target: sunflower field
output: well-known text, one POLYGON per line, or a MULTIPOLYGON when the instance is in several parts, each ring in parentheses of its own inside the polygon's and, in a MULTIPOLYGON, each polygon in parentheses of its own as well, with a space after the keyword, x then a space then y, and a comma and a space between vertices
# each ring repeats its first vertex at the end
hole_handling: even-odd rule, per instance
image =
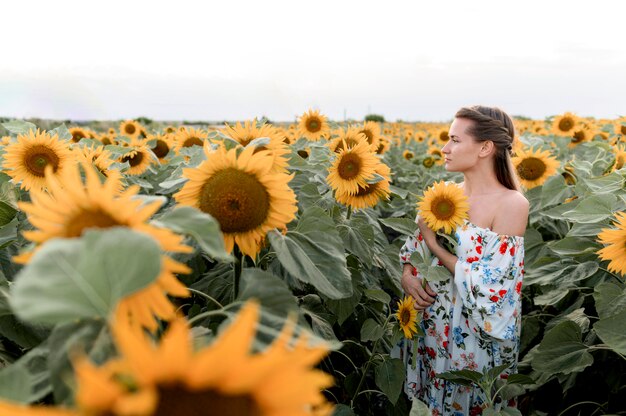
MULTIPOLYGON (((168 125, 135 121, 70 125, 6 120, 0 133, 0 415, 263 415, 429 415, 426 405, 403 394, 406 366, 391 352, 401 339, 415 337, 411 327, 418 317, 401 290, 399 251, 407 237, 416 233, 416 209, 427 188, 441 180, 460 182, 463 176, 445 171, 441 149, 448 139, 447 123, 331 122, 320 111, 308 110, 295 124, 252 120, 222 125, 168 125)), ((519 375, 500 379, 498 368, 482 373, 464 370, 441 375, 451 382, 480 385, 490 402, 517 397, 519 411, 496 411, 487 405, 476 414, 586 415, 626 413, 626 145, 626 119, 598 120, 567 113, 543 120, 517 119, 513 161, 531 208, 526 235, 519 375)))

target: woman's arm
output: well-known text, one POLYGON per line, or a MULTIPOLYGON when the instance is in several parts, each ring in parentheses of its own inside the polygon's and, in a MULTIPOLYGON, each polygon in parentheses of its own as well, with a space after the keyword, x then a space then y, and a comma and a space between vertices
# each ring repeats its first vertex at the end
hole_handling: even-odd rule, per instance
POLYGON ((458 257, 451 253, 437 242, 435 233, 427 225, 424 220, 420 216, 418 223, 421 232, 425 242, 432 254, 436 256, 443 265, 454 275, 456 263, 458 261, 458 257))

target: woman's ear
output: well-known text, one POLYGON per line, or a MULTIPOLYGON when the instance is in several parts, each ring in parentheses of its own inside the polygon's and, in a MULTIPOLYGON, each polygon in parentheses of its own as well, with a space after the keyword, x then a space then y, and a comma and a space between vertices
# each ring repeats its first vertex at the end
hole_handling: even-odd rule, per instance
POLYGON ((490 155, 494 152, 495 148, 493 141, 489 140, 487 140, 482 142, 479 154, 480 157, 486 157, 490 155))

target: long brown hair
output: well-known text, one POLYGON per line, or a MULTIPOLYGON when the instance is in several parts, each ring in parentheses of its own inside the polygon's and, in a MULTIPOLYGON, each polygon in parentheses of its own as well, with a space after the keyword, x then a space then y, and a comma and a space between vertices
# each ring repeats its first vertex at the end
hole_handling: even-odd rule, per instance
POLYGON ((519 191, 520 187, 518 178, 510 157, 512 150, 513 140, 515 136, 515 131, 512 119, 502 110, 496 107, 478 106, 464 107, 457 111, 454 118, 462 118, 472 120, 474 123, 468 128, 467 133, 479 142, 490 141, 494 143, 496 151, 494 160, 496 176, 499 182, 506 188, 519 191))

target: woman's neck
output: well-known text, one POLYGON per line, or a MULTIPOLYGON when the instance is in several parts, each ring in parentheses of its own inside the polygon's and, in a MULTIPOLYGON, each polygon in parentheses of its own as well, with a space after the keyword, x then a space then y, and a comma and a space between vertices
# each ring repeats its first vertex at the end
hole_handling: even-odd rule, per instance
POLYGON ((464 192, 468 197, 500 193, 506 190, 506 189, 498 180, 493 170, 489 171, 480 170, 464 171, 464 181, 463 186, 464 192))

